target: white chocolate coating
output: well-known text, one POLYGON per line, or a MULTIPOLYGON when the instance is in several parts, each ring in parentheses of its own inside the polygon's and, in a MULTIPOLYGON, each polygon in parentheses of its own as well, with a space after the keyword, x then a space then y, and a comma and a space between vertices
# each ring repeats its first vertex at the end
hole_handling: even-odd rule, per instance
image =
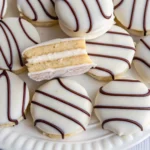
POLYGON ((148 126, 149 126, 150 121, 149 117, 150 113, 149 107, 150 109, 150 92, 148 88, 144 84, 139 81, 135 80, 115 80, 107 84, 99 90, 95 100, 95 103, 94 110, 104 129, 109 130, 121 136, 126 135, 133 134, 141 130, 143 130, 148 126))
POLYGON ((53 0, 35 0, 37 1, 33 0, 17 0, 18 6, 19 11, 25 15, 25 16, 34 21, 41 22, 54 22, 52 21, 57 20, 57 18, 54 8, 54 4, 53 0))
POLYGON ((40 81, 54 79, 52 78, 64 77, 75 76, 83 74, 89 71, 91 68, 97 66, 94 64, 83 64, 81 65, 72 66, 61 68, 53 69, 49 69, 42 71, 30 73, 28 73, 28 76, 32 79, 36 81, 40 81))
POLYGON ((150 4, 149 0, 114 0, 115 11, 115 15, 119 22, 127 28, 130 29, 138 31, 145 31, 145 32, 150 30, 150 4))
POLYGON ((113 9, 113 5, 112 1, 108 0, 96 0, 92 1, 86 0, 74 0, 76 1, 68 0, 60 1, 62 0, 56 0, 55 3, 55 5, 56 13, 59 19, 59 23, 62 30, 68 35, 72 37, 83 37, 83 36, 87 39, 92 39, 97 37, 107 32, 111 27, 114 23, 113 9), (63 9, 63 14, 62 12, 63 9))
POLYGON ((87 51, 90 57, 95 64, 97 64, 97 68, 94 68, 89 71, 90 74, 105 80, 105 79, 109 78, 111 79, 115 78, 119 75, 123 73, 129 69, 131 63, 135 53, 135 46, 132 37, 123 29, 115 25, 107 32, 107 33, 100 37, 93 40, 88 40, 87 43, 87 51))
MULTIPOLYGON (((68 135, 76 134, 77 133, 83 131, 82 125, 85 129, 86 128, 89 122, 91 113, 92 111, 92 105, 90 100, 86 91, 82 86, 75 82, 67 79, 56 79, 48 82, 39 88, 34 95, 32 99, 31 108, 31 112, 34 122, 40 119, 48 122, 56 126, 63 131, 64 135, 64 137, 68 135), (53 111, 49 109, 53 109, 64 114, 65 115, 69 117, 69 118, 68 118, 53 111), (38 104, 41 104, 49 108, 46 108, 42 107, 38 104), (73 119, 74 119, 79 122, 79 124, 73 121, 73 119), (45 93, 47 94, 45 95, 40 93, 41 91, 45 93), (72 121, 70 118, 73 118, 72 121), (81 96, 79 95, 83 95, 83 97, 81 96)), ((41 122, 40 122, 36 124, 37 128, 50 135, 53 135, 61 137, 61 134, 56 129, 41 122)))
POLYGON ((4 56, 0 53, 0 68, 8 70, 17 71, 23 68, 24 66, 21 56, 22 51, 28 47, 32 46, 38 43, 40 43, 40 38, 38 33, 34 26, 30 24, 30 23, 23 19, 15 18, 5 18, 7 19, 3 19, 0 23, 1 26, 0 31, 0 45, 3 52, 4 56), (6 61, 4 57, 6 57, 7 61, 6 61), (11 57, 11 53, 12 51, 12 55, 11 57), (8 65, 7 63, 8 62, 8 65))
POLYGON ((17 120, 17 121, 22 117, 23 117, 29 103, 29 93, 28 88, 26 85, 19 77, 12 73, 7 71, 4 71, 0 70, 0 94, 0 126, 6 125, 7 126, 9 124, 14 123, 13 125, 15 125, 15 121, 13 121, 9 120, 8 114, 10 114, 10 118, 13 120, 17 120), (8 94, 11 97, 9 98, 8 99, 8 94), (5 77, 8 77, 8 81, 7 83, 7 78, 5 77), (23 112, 22 114, 22 110, 23 108, 23 112), (7 112, 9 111, 10 113, 7 112), (10 85, 9 83, 10 81, 10 85), (10 101, 10 105, 9 103, 10 101), (11 107, 8 107, 9 106, 11 107))
POLYGON ((150 36, 146 36, 148 37, 145 37, 142 39, 141 40, 136 46, 136 52, 135 57, 133 62, 136 69, 139 74, 146 82, 150 83, 150 58, 149 60, 150 56, 150 36))
POLYGON ((3 18, 5 16, 7 9, 7 4, 8 6, 7 1, 8 0, 0 0, 0 18, 3 18))

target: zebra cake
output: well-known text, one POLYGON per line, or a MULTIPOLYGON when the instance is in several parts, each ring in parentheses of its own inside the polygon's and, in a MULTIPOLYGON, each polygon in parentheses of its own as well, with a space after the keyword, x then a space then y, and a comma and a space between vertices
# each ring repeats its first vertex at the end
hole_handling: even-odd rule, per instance
POLYGON ((105 33, 109 30, 114 23, 113 8, 113 4, 111 0, 55 0, 55 7, 56 13, 59 19, 59 23, 61 28, 65 33, 71 37, 84 37, 87 39, 92 39, 104 34, 105 33))
POLYGON ((0 19, 2 19, 5 15, 7 11, 7 0, 0 0, 0 19))
POLYGON ((17 0, 18 8, 19 12, 20 10, 20 15, 24 18, 30 22, 34 25, 39 26, 49 26, 53 25, 57 23, 58 17, 56 15, 54 7, 55 7, 55 4, 53 0, 35 0, 37 1, 33 0, 17 0))
POLYGON ((136 69, 139 74, 146 82, 150 83, 150 63, 149 59, 150 55, 150 36, 146 36, 145 38, 141 39, 139 43, 137 44, 136 48, 136 52, 133 63, 134 63, 134 65, 136 69))
POLYGON ((27 85, 17 76, 14 74, 8 71, 2 70, 0 70, 0 92, 1 90, 0 99, 0 127, 8 127, 16 125, 22 120, 26 118, 25 114, 27 110, 27 107, 29 103, 29 93, 27 85))
POLYGON ((132 37, 123 29, 115 25, 107 32, 107 33, 102 36, 97 38, 93 40, 87 40, 86 42, 87 46, 87 50, 88 54, 93 62, 98 65, 96 67, 91 69, 88 73, 90 75, 96 79, 101 80, 113 80, 121 77, 127 70, 131 68, 131 64, 135 53, 135 46, 132 37))
POLYGON ((117 19, 117 21, 120 25, 124 27, 132 34, 141 36, 145 35, 150 34, 150 1, 148 0, 114 0, 114 7, 115 11, 114 12, 117 19))
POLYGON ((31 114, 33 118, 34 124, 36 127, 46 135, 50 137, 55 139, 59 138, 63 139, 74 135, 85 130, 89 122, 91 116, 92 108, 92 104, 90 99, 85 89, 80 85, 74 81, 66 79, 54 79, 41 86, 38 90, 36 90, 31 103, 31 114))
POLYGON ((80 75, 85 73, 89 71, 91 68, 97 66, 91 60, 87 53, 86 48, 85 40, 82 38, 65 38, 63 39, 56 39, 45 42, 28 48, 24 51, 22 55, 26 60, 26 65, 29 71, 28 76, 32 79, 36 81, 49 80, 54 78, 71 76, 80 75))
POLYGON ((20 18, 6 18, 2 20, 0 20, 0 62, 0 69, 10 70, 11 71, 17 73, 22 73, 25 69, 26 68, 24 64, 24 62, 22 58, 22 51, 28 47, 40 43, 40 38, 38 33, 34 26, 25 20, 20 18))
POLYGON ((109 130, 121 136, 126 135, 133 134, 137 132, 142 131, 148 127, 150 121, 149 117, 150 113, 150 91, 146 86, 146 85, 137 80, 125 79, 121 79, 119 80, 115 80, 110 82, 104 86, 100 88, 96 97, 95 102, 94 110, 96 115, 100 121, 102 125, 102 129, 109 130))

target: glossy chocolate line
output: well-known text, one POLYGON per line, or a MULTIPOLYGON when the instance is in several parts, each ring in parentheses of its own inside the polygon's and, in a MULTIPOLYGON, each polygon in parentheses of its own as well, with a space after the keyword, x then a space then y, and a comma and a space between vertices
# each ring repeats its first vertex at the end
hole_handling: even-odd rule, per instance
POLYGON ((148 90, 148 92, 144 94, 130 94, 116 93, 110 93, 103 90, 103 87, 101 87, 99 91, 101 94, 109 96, 117 96, 130 97, 146 97, 150 95, 150 90, 148 90))
POLYGON ((147 31, 144 31, 144 36, 148 35, 147 34, 147 31))
MULTIPOLYGON (((20 62, 20 65, 23 66, 24 66, 24 65, 21 54, 18 43, 13 33, 9 27, 4 21, 0 20, 0 24, 1 23, 7 28, 11 35, 14 41, 17 48, 19 58, 20 62)), ((11 42, 9 41, 8 41, 9 43, 11 42)))
POLYGON ((135 48, 128 46, 121 45, 115 44, 110 44, 104 43, 90 42, 86 42, 86 44, 99 45, 104 46, 108 46, 121 48, 125 49, 134 50, 135 52, 135 48))
POLYGON ((115 77, 113 73, 113 72, 110 71, 110 70, 100 67, 96 67, 92 69, 96 69, 102 71, 103 71, 111 75, 113 81, 115 78, 115 77))
POLYGON ((37 123, 43 123, 54 128, 55 129, 61 134, 63 140, 64 138, 64 134, 63 130, 59 127, 47 121, 40 119, 39 119, 35 121, 34 125, 35 127, 37 123))
POLYGON ((132 110, 150 110, 150 107, 135 107, 121 106, 109 106, 101 105, 97 105, 93 107, 96 109, 119 109, 132 110))
POLYGON ((136 2, 136 0, 133 0, 132 10, 131 14, 130 21, 128 28, 129 30, 132 26, 133 18, 134 17, 134 13, 136 2))
POLYGON ((10 64, 8 61, 1 47, 0 48, 1 54, 2 52, 2 57, 3 57, 6 64, 10 71, 11 71, 13 66, 13 62, 12 49, 8 36, 3 26, 0 24, 0 26, 2 29, 7 40, 8 46, 9 46, 10 54, 10 64))
POLYGON ((17 125, 18 124, 18 120, 12 119, 11 116, 11 85, 9 76, 5 70, 0 74, 0 79, 3 75, 6 79, 7 87, 7 116, 9 121, 12 122, 13 122, 17 125))
POLYGON ((141 124, 133 120, 121 118, 110 118, 112 119, 108 119, 104 121, 103 120, 102 127, 104 130, 104 125, 109 122, 116 121, 120 121, 127 122, 133 124, 137 126, 141 129, 142 132, 143 130, 143 128, 141 124))
POLYGON ((79 21, 75 12, 75 11, 71 5, 67 0, 65 0, 63 1, 67 4, 71 11, 74 16, 76 23, 76 30, 75 28, 74 32, 78 32, 79 30, 79 21))
POLYGON ((150 68, 150 64, 145 61, 144 59, 136 57, 134 57, 134 60, 140 61, 141 62, 146 65, 146 66, 150 68))
POLYGON ((145 8, 144 12, 144 16, 143 19, 144 17, 143 22, 144 35, 146 36, 147 31, 146 26, 146 18, 148 17, 146 17, 148 6, 149 0, 146 0, 145 8))
POLYGON ((34 15, 34 19, 31 20, 36 21, 38 20, 37 12, 36 14, 36 12, 29 0, 26 0, 32 11, 34 15))
POLYGON ((72 121, 80 126, 85 130, 86 130, 84 126, 77 120, 69 116, 54 109, 50 107, 48 107, 44 105, 34 101, 30 102, 35 105, 39 106, 43 108, 51 111, 64 117, 72 121))
POLYGON ((99 54, 88 53, 88 55, 98 57, 108 58, 113 59, 124 61, 126 64, 127 62, 128 67, 131 68, 131 65, 129 61, 128 60, 121 57, 111 56, 107 55, 103 55, 99 54))
POLYGON ((42 91, 36 90, 36 93, 38 93, 51 98, 54 100, 58 101, 67 105, 74 108, 75 109, 79 110, 80 111, 90 117, 90 114, 86 111, 79 107, 75 105, 65 101, 66 100, 61 99, 50 94, 46 93, 42 91))
POLYGON ((88 31, 85 33, 89 33, 92 29, 92 20, 90 12, 87 5, 84 0, 82 0, 83 3, 85 8, 88 15, 90 25, 88 31))
POLYGON ((101 13, 105 19, 109 19, 113 16, 111 15, 109 16, 105 15, 104 11, 103 10, 99 1, 100 0, 96 0, 97 3, 101 13))
POLYGON ((5 30, 4 30, 3 26, 0 25, 0 26, 2 29, 4 33, 7 40, 10 51, 10 64, 8 61, 1 47, 0 46, 0 51, 5 62, 10 71, 12 70, 12 61, 13 63, 12 50, 10 44, 8 41, 8 37, 5 30))
POLYGON ((127 36, 131 36, 129 34, 125 33, 112 31, 110 31, 106 32, 110 34, 115 34, 127 36))
POLYGON ((139 40, 149 49, 147 50, 150 50, 150 46, 142 39, 139 40))
POLYGON ((50 1, 55 8, 55 4, 53 0, 50 0, 50 1))
POLYGON ((26 119, 25 112, 25 107, 26 93, 26 83, 24 81, 23 88, 23 96, 22 109, 22 115, 24 119, 26 119))
POLYGON ((62 79, 57 78, 59 79, 57 79, 60 85, 67 90, 74 94, 87 100, 91 102, 91 99, 88 97, 77 92, 71 89, 64 84, 61 80, 62 79))
MULTIPOLYGON (((41 0, 38 0, 38 1, 40 4, 43 10, 48 17, 54 20, 58 20, 58 17, 52 16, 46 9, 43 4, 41 0)), ((52 4, 54 3, 51 1, 49 1, 53 3, 52 4)))
POLYGON ((5 55, 2 49, 1 48, 0 46, 0 51, 5 62, 10 71, 12 70, 12 63, 9 64, 9 63, 6 57, 5 56, 5 55))
POLYGON ((19 18, 19 23, 23 31, 28 38, 29 39, 35 44, 38 44, 38 42, 37 42, 29 36, 24 27, 21 20, 23 18, 19 18))
POLYGON ((133 82, 140 83, 140 81, 138 80, 124 79, 118 79, 114 80, 115 82, 119 81, 124 82, 133 82))
POLYGON ((0 14, 0 18, 3 19, 4 8, 5 6, 6 0, 2 0, 3 2, 2 8, 0 14))
POLYGON ((115 7, 114 5, 114 9, 117 9, 124 1, 125 0, 121 0, 115 7))

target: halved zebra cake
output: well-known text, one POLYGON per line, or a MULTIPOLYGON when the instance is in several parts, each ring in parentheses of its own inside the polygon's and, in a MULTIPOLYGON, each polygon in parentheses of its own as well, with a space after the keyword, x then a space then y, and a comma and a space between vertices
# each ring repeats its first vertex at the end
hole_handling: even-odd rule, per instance
POLYGON ((57 39, 50 41, 31 47, 27 49, 23 52, 23 57, 26 59, 27 63, 26 65, 28 69, 29 73, 29 77, 36 81, 47 80, 58 77, 73 76, 82 74, 86 72, 90 69, 96 65, 91 61, 91 60, 87 54, 85 40, 80 38, 72 38, 68 39, 57 39))

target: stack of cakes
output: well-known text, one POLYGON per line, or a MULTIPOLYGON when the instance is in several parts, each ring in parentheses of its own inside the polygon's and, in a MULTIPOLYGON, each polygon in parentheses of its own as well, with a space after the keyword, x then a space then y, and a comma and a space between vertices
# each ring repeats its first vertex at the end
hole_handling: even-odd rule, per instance
POLYGON ((128 70, 132 68, 132 61, 138 73, 145 82, 150 82, 150 64, 149 60, 150 50, 150 36, 145 36, 150 33, 150 4, 149 0, 73 0, 17 0, 17 8, 21 17, 15 17, 7 18, 5 14, 8 10, 7 7, 9 4, 7 0, 0 0, 0 83, 0 90, 2 93, 0 96, 0 127, 7 127, 17 125, 21 120, 26 119, 26 115, 29 105, 34 124, 38 129, 51 138, 67 138, 86 130, 92 114, 93 106, 95 113, 101 124, 103 129, 111 131, 119 135, 124 135, 133 134, 141 130, 143 131, 149 124, 150 92, 148 88, 140 80, 125 78, 124 75, 128 70), (78 83, 72 80, 67 79, 67 77, 81 75, 86 73, 98 82, 104 81, 109 83, 97 89, 98 93, 95 97, 95 103, 89 96, 86 90, 78 83), (69 37, 62 39, 55 39, 41 43, 40 36, 35 27, 49 28, 59 23, 60 29, 69 37), (33 80, 38 81, 49 80, 45 84, 37 88, 31 102, 29 94, 28 85, 19 78, 16 74, 26 73, 28 70, 28 76, 33 80), (132 34, 138 36, 145 35, 136 46, 131 36, 132 34))

